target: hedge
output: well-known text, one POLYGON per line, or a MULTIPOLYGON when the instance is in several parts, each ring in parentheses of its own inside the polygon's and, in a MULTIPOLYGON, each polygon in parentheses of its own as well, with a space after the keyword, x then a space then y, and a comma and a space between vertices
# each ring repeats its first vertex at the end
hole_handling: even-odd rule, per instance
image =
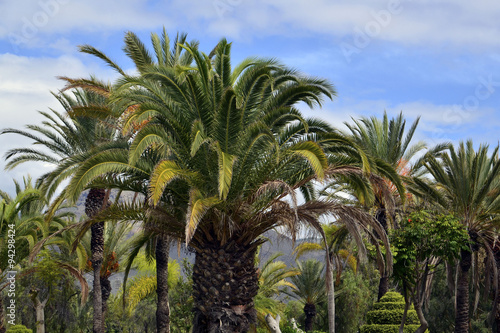
MULTIPOLYGON (((389 325, 393 324, 400 323, 403 317, 404 309, 395 309, 391 310, 377 310, 369 311, 366 316, 367 322, 369 324, 376 324, 389 325)), ((419 324, 418 316, 415 310, 409 310, 407 313, 406 324, 419 324)))
MULTIPOLYGON (((360 333, 398 333, 399 331, 399 325, 386 325, 373 324, 369 325, 363 325, 360 329, 360 333)), ((405 325, 403 333, 413 333, 417 330, 420 325, 405 325)))
POLYGON ((13 325, 15 326, 10 326, 6 331, 6 333, 32 333, 34 332, 30 329, 29 329, 23 325, 13 325))
MULTIPOLYGON (((398 333, 400 324, 403 316, 405 304, 403 296, 396 292, 388 292, 379 300, 381 301, 375 303, 372 310, 366 314, 367 325, 363 325, 360 329, 360 333, 398 333)), ((404 333, 413 333, 420 326, 417 314, 412 305, 412 307, 407 311, 407 317, 404 329, 404 333)))

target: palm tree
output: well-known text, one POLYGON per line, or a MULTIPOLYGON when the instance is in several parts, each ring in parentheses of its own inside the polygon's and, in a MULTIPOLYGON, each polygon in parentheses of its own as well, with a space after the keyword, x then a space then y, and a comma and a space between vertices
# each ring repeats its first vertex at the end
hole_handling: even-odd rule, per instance
MULTIPOLYGON (((473 253, 477 252, 481 247, 485 248, 488 256, 493 256, 492 245, 498 232, 495 226, 499 219, 500 205, 500 193, 498 189, 498 181, 500 173, 500 161, 497 155, 499 147, 498 146, 488 155, 488 145, 480 145, 476 151, 473 146, 473 142, 469 140, 465 143, 461 141, 457 149, 450 144, 445 151, 436 156, 428 156, 424 165, 433 179, 428 182, 415 177, 412 192, 428 200, 444 211, 452 213, 465 226, 470 238, 470 250, 461 250, 457 278, 455 332, 460 333, 469 332, 469 272, 473 262, 473 253)), ((494 263, 494 258, 490 258, 490 262, 494 263)))
MULTIPOLYGON (((0 134, 17 134, 32 139, 34 145, 39 145, 48 148, 48 152, 31 148, 17 148, 9 150, 6 155, 7 164, 6 168, 11 169, 22 163, 30 161, 41 161, 55 165, 56 169, 44 175, 40 179, 49 198, 54 194, 59 185, 75 171, 77 166, 89 156, 93 154, 93 150, 99 145, 111 143, 116 136, 116 132, 110 124, 100 119, 80 116, 74 112, 83 109, 88 109, 100 114, 111 115, 107 102, 107 96, 111 88, 107 85, 94 80, 88 80, 93 83, 94 90, 74 90, 72 95, 64 93, 55 96, 70 117, 68 118, 52 109, 52 114, 41 112, 46 120, 42 126, 34 125, 27 125, 28 131, 19 130, 10 128, 2 130, 0 134)), ((99 223, 92 226, 91 248, 94 273, 93 289, 94 293, 94 332, 104 333, 104 319, 102 313, 102 296, 99 276, 103 259, 103 246, 104 240, 103 225, 99 223)), ((106 206, 109 192, 102 188, 93 188, 88 192, 85 204, 85 212, 90 219, 106 206)), ((55 201, 55 209, 64 200, 65 190, 55 201)))
MULTIPOLYGON (((126 33, 124 51, 134 63, 138 72, 142 74, 152 66, 159 66, 167 68, 184 67, 190 66, 193 59, 190 53, 183 52, 181 45, 185 43, 187 38, 187 34, 178 34, 173 42, 173 47, 170 47, 170 38, 164 28, 161 38, 155 33, 150 34, 156 60, 150 53, 141 40, 132 32, 126 33)), ((156 317, 158 333, 168 333, 169 331, 168 276, 168 267, 169 251, 172 239, 159 228, 155 228, 156 232, 152 234, 148 232, 152 239, 144 238, 143 246, 148 242, 154 242, 157 273, 157 292, 158 300, 156 317)), ((137 120, 133 111, 137 108, 139 104, 133 104, 122 109, 126 110, 121 116, 126 120, 123 130, 134 136, 138 130, 148 122, 148 118, 137 120)), ((133 179, 132 183, 140 186, 125 187, 126 189, 138 191, 143 195, 147 195, 144 185, 149 178, 150 172, 144 173, 142 169, 139 173, 132 169, 122 170, 122 177, 133 179)), ((93 55, 105 61, 108 65, 116 70, 124 79, 128 75, 115 63, 100 51, 89 45, 84 45, 79 49, 83 52, 93 55)), ((152 158, 151 163, 155 164, 158 156, 149 152, 144 152, 141 157, 143 159, 152 158)), ((86 81, 81 79, 72 81, 71 87, 79 87, 86 86, 86 81)), ((113 164, 116 160, 117 151, 113 151, 108 157, 107 162, 113 164)), ((112 180, 109 186, 118 187, 116 181, 112 180)), ((119 152, 128 155, 127 150, 123 149, 119 152)), ((134 258, 131 256, 128 268, 132 263, 134 258)), ((167 203, 173 205, 172 199, 167 203)), ((191 45, 199 44, 195 41, 191 45)), ((150 227, 150 222, 145 225, 150 227)))
MULTIPOLYGON (((284 254, 279 252, 270 256, 258 271, 258 275, 259 287, 258 292, 255 298, 255 305, 259 325, 266 326, 266 321, 265 319, 268 314, 277 315, 279 311, 279 306, 281 302, 273 298, 285 290, 286 287, 294 288, 294 286, 286 279, 301 273, 296 268, 288 268, 284 261, 276 260, 284 254)), ((259 261, 257 255, 257 266, 259 261)))
POLYGON ((327 301, 325 283, 325 277, 324 273, 325 265, 317 260, 311 259, 301 262, 297 262, 297 267, 300 273, 301 274, 289 278, 294 287, 289 293, 291 296, 296 298, 304 304, 305 322, 304 328, 306 332, 312 331, 315 317, 317 313, 317 306, 327 301))
POLYGON ((295 196, 295 191, 314 179, 324 179, 328 160, 321 148, 312 138, 331 131, 331 127, 320 121, 303 119, 294 104, 302 100, 311 106, 321 103, 322 96, 333 97, 333 87, 325 81, 306 77, 271 60, 247 59, 232 72, 230 64, 230 45, 223 39, 209 57, 190 44, 182 45, 195 60, 196 67, 180 67, 150 66, 138 77, 124 77, 113 96, 113 102, 139 106, 133 116, 136 121, 149 120, 135 136, 130 149, 128 165, 114 163, 103 165, 96 162, 106 160, 106 155, 97 155, 89 160, 89 167, 71 182, 72 193, 76 193, 94 179, 95 175, 111 172, 119 173, 141 165, 144 152, 153 150, 162 157, 151 174, 148 193, 150 205, 156 207, 170 200, 172 194, 185 200, 187 208, 185 231, 164 223, 165 230, 178 237, 183 235, 196 254, 193 277, 195 298, 195 332, 234 330, 243 333, 256 318, 252 298, 257 294, 258 278, 254 264, 256 247, 264 241, 261 235, 266 231, 278 226, 285 226, 294 234, 299 222, 308 222, 319 228, 318 216, 332 208, 329 203, 315 201, 299 206, 286 200, 286 196, 295 196))
MULTIPOLYGON (((410 146, 414 134, 420 118, 416 119, 405 133, 406 122, 401 111, 397 117, 389 120, 386 111, 382 120, 376 117, 368 118, 364 117, 358 120, 353 119, 354 124, 345 123, 349 130, 352 140, 366 151, 374 160, 374 173, 387 178, 382 182, 373 182, 375 197, 374 207, 376 220, 383 226, 386 236, 388 231, 388 221, 395 222, 394 207, 397 202, 404 203, 405 199, 405 188, 397 185, 398 180, 388 174, 383 162, 398 173, 402 177, 410 177, 418 175, 419 167, 420 163, 411 164, 410 161, 420 152, 426 148, 426 143, 420 141, 410 146), (386 192, 394 192, 387 196, 386 192)), ((379 286, 378 300, 388 291, 389 267, 378 267, 381 275, 379 286)), ((442 149, 439 145, 436 150, 442 149)))

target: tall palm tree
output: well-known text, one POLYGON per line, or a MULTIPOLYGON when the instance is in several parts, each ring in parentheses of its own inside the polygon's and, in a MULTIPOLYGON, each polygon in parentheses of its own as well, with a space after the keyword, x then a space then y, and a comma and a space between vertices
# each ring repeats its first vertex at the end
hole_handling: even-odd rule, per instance
POLYGON ((210 55, 202 54, 193 44, 182 45, 195 60, 196 67, 180 67, 150 66, 139 77, 123 77, 113 97, 113 102, 139 106, 133 116, 138 121, 149 120, 135 135, 129 154, 128 166, 115 164, 102 165, 96 162, 107 158, 99 154, 88 161, 93 164, 71 182, 72 192, 76 193, 97 175, 109 172, 121 172, 138 166, 145 151, 155 151, 163 157, 153 170, 149 185, 148 198, 152 208, 168 201, 173 192, 188 204, 184 231, 165 225, 166 230, 178 236, 183 235, 196 254, 194 270, 195 315, 194 332, 224 331, 247 332, 250 323, 256 322, 252 299, 258 290, 258 279, 254 263, 256 247, 264 241, 261 235, 266 231, 278 226, 286 226, 293 234, 300 222, 308 222, 319 228, 318 216, 332 208, 331 204, 323 202, 311 202, 299 206, 286 200, 287 195, 295 197, 295 191, 314 179, 323 179, 327 170, 327 159, 320 145, 311 139, 333 130, 321 121, 303 119, 294 104, 302 100, 311 106, 321 103, 322 96, 333 97, 333 87, 323 80, 306 77, 281 65, 273 60, 248 59, 231 71, 230 44, 223 39, 210 55))
MULTIPOLYGON (((92 78, 93 90, 74 90, 72 94, 63 93, 59 94, 53 94, 65 110, 68 117, 54 110, 50 113, 41 112, 45 119, 42 126, 34 125, 27 125, 27 131, 8 128, 1 131, 0 134, 16 134, 32 139, 34 145, 40 145, 48 149, 47 151, 30 148, 17 148, 9 150, 5 156, 8 161, 6 168, 11 169, 22 163, 36 161, 50 163, 56 166, 55 170, 49 172, 41 176, 41 180, 48 197, 52 196, 60 184, 71 175, 85 158, 93 154, 93 150, 99 145, 112 143, 116 136, 116 132, 113 127, 111 113, 107 103, 107 97, 111 87, 92 78), (77 110, 86 109, 105 115, 100 118, 83 117, 78 115, 77 110)), ((92 226, 91 231, 92 235, 91 239, 92 261, 94 272, 93 288, 94 292, 94 332, 104 333, 104 319, 102 313, 102 296, 99 276, 103 259, 103 246, 104 242, 103 225, 99 223, 92 226)), ((94 216, 107 204, 108 192, 103 188, 93 188, 88 192, 85 204, 85 212, 90 219, 94 216)), ((64 200, 65 190, 55 201, 56 207, 64 200)))
POLYGON ((327 301, 325 283, 325 277, 324 273, 325 265, 317 260, 311 259, 302 262, 298 261, 296 266, 301 274, 289 278, 294 287, 289 293, 292 296, 301 301, 304 305, 305 323, 304 328, 306 332, 312 331, 314 320, 317 314, 317 306, 327 301))
MULTIPOLYGON (((187 34, 178 34, 170 47, 170 38, 164 28, 161 37, 154 33, 150 34, 154 52, 154 57, 135 33, 129 31, 125 36, 125 44, 124 51, 134 63, 138 72, 142 74, 154 65, 166 68, 186 67, 191 65, 193 59, 191 54, 184 52, 181 45, 185 43, 187 38, 187 34)), ((143 245, 149 242, 154 242, 157 273, 157 292, 158 300, 156 317, 158 333, 166 333, 170 332, 169 319, 168 288, 168 267, 169 251, 172 240, 168 235, 162 232, 161 228, 157 228, 154 234, 148 233, 152 239, 143 238, 143 245)), ((133 111, 137 108, 138 104, 133 104, 120 110, 126 110, 121 116, 127 120, 122 129, 133 136, 144 124, 148 122, 148 118, 137 120, 133 111)), ((85 45, 79 49, 83 52, 93 55, 105 61, 108 65, 116 70, 123 78, 127 78, 127 74, 114 62, 108 58, 105 54, 91 46, 85 45)), ((122 170, 122 176, 132 178, 136 184, 149 179, 149 173, 139 172, 139 176, 134 170, 122 170)), ((157 154, 151 154, 151 152, 143 152, 141 159, 153 158, 152 163, 156 163, 157 154)), ((80 87, 85 84, 85 80, 75 80, 70 87, 80 87)), ((107 161, 111 163, 116 162, 114 151, 107 161)), ((117 183, 112 181, 108 186, 117 187, 117 183)), ((144 186, 140 186, 134 190, 144 190, 144 186)), ((147 191, 136 192, 147 196, 147 191)), ((168 204, 173 204, 172 200, 168 200, 168 204)), ((126 149, 120 152, 127 154, 126 149)), ((133 256, 129 262, 130 265, 133 261, 133 256)), ((191 45, 199 44, 195 41, 191 45)))
MULTIPOLYGON (((487 256, 493 256, 492 245, 497 234, 496 225, 499 221, 500 203, 500 193, 498 189, 498 182, 500 174, 500 161, 498 157, 498 146, 489 154, 487 145, 480 145, 477 150, 474 149, 473 142, 470 140, 465 143, 461 141, 456 149, 450 144, 445 151, 436 156, 428 156, 424 165, 432 178, 429 182, 416 178, 411 186, 414 193, 428 200, 444 211, 454 214, 466 228, 470 239, 470 250, 461 250, 457 277, 455 333, 464 333, 469 332, 469 272, 473 263, 473 253, 477 252, 481 247, 485 248, 487 256)), ((494 263, 494 258, 490 258, 490 262, 494 263)))
MULTIPOLYGON (((345 123, 349 130, 352 140, 364 149, 374 160, 375 165, 373 173, 386 177, 386 181, 374 183, 375 201, 373 205, 375 218, 383 227, 387 236, 390 220, 395 223, 394 208, 397 203, 402 203, 406 200, 404 187, 397 186, 397 181, 386 174, 387 169, 383 167, 384 163, 398 172, 401 177, 410 177, 418 174, 419 168, 410 162, 417 154, 427 148, 422 140, 410 146, 420 118, 417 118, 405 133, 406 121, 403 116, 402 112, 395 118, 389 120, 386 111, 382 120, 376 117, 368 118, 364 117, 358 120, 353 119, 354 124, 345 123), (393 195, 383 195, 392 190, 393 195)), ((378 300, 388 291, 388 284, 390 272, 387 267, 378 267, 381 275, 379 285, 378 300)))

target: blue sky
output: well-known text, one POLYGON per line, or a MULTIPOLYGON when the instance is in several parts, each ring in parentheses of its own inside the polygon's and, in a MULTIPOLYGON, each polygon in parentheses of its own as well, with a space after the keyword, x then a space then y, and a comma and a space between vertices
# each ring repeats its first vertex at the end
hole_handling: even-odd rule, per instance
MULTIPOLYGON (((304 73, 329 79, 337 87, 338 95, 333 101, 326 102, 323 108, 311 111, 303 109, 307 115, 321 117, 339 127, 351 117, 368 116, 381 116, 385 109, 391 117, 402 111, 410 122, 420 115, 421 120, 416 136, 432 145, 444 141, 456 142, 470 138, 476 143, 484 142, 495 146, 499 140, 500 105, 500 2, 492 0, 465 1, 461 0, 312 0, 308 1, 294 0, 176 0, 172 1, 124 0, 118 1, 34 0, 0 2, 0 128, 10 127, 21 128, 27 124, 37 124, 41 119, 36 110, 47 111, 50 107, 61 110, 49 91, 56 91, 64 86, 55 76, 83 77, 93 74, 105 80, 112 80, 116 75, 99 60, 76 51, 78 45, 89 44, 103 51, 125 68, 134 70, 122 50, 124 33, 129 30, 138 34, 148 46, 150 32, 161 33, 163 25, 172 37, 178 31, 189 33, 187 38, 200 40, 202 50, 208 53, 221 37, 233 42, 233 64, 249 56, 274 57, 304 73)), ((1 189, 12 192, 12 178, 20 179, 28 173, 36 177, 52 167, 48 165, 27 164, 9 172, 3 170, 5 163, 2 158, 0 165, 1 189)), ((29 141, 3 134, 0 138, 0 156, 9 148, 28 145, 29 141)))

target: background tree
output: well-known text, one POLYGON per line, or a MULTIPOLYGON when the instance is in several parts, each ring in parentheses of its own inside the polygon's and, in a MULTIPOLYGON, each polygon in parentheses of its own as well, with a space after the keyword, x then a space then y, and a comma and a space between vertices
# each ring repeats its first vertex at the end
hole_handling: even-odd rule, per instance
MULTIPOLYGON (((326 162, 318 145, 303 138, 309 122, 302 119, 292 105, 301 100, 311 105, 319 103, 322 95, 332 96, 332 87, 324 81, 306 78, 271 61, 247 60, 232 73, 230 69, 230 45, 222 40, 213 53, 213 61, 190 45, 184 46, 195 60, 197 69, 185 68, 154 68, 136 78, 126 77, 114 97, 118 102, 128 101, 128 105, 140 105, 133 117, 139 121, 148 118, 148 123, 138 132, 132 143, 129 162, 134 168, 145 150, 152 148, 160 152, 164 159, 156 165, 151 178, 149 197, 154 207, 161 202, 169 190, 188 185, 191 189, 186 202, 190 202, 186 226, 186 240, 194 249, 197 256, 194 271, 195 310, 197 314, 194 331, 205 331, 210 325, 235 325, 243 332, 255 318, 252 299, 258 289, 253 260, 256 247, 262 242, 260 234, 279 225, 287 225, 295 230, 297 219, 315 223, 316 215, 330 208, 327 203, 308 204, 296 209, 281 199, 316 176, 323 177, 326 162), (218 256, 217 265, 223 265, 223 257, 231 258, 230 270, 225 267, 203 266, 209 263, 207 255, 214 249, 218 256), (296 165, 300 173, 291 169, 284 175, 284 164, 296 165), (275 156, 283 156, 276 162, 275 157, 263 159, 267 150, 275 156), (290 179, 290 185, 283 181, 273 182, 279 171, 281 179, 290 179), (214 295, 206 292, 209 288, 216 291, 223 290, 223 295, 214 295), (201 272, 210 273, 210 281, 200 276, 201 272), (291 187, 285 195, 278 187, 291 187), (297 121, 293 129, 285 126, 292 121, 297 121), (229 307, 225 306, 224 296, 230 297, 229 307), (273 213, 279 209, 287 215, 273 213), (214 286, 216 275, 222 276, 214 286), (221 275, 232 274, 232 278, 221 275)), ((74 193, 78 193, 78 186, 89 183, 98 171, 89 167, 85 177, 74 182, 74 193)), ((98 172, 120 172, 123 168, 115 163, 106 170, 101 168, 98 172)), ((314 122, 314 131, 325 131, 330 128, 321 122, 314 122)), ((177 236, 182 230, 170 231, 177 236)), ((95 162, 102 156, 95 156, 95 162)))
MULTIPOLYGON (((449 212, 458 218, 467 230, 469 237, 469 249, 461 249, 457 280, 456 303, 455 333, 469 332, 469 278, 470 270, 473 265, 474 254, 482 247, 490 258, 489 262, 494 263, 491 247, 496 236, 496 230, 495 225, 498 220, 498 214, 500 206, 500 192, 496 191, 500 172, 500 162, 497 155, 498 146, 489 154, 487 145, 480 145, 476 151, 471 140, 460 143, 456 149, 451 145, 443 152, 436 156, 428 156, 424 165, 433 179, 428 182, 415 178, 413 192, 432 203, 444 212, 449 212)), ((490 269, 497 269, 495 265, 491 265, 490 269)))
MULTIPOLYGON (((409 177, 416 175, 419 168, 413 168, 420 163, 411 164, 410 160, 427 147, 422 140, 410 146, 412 140, 420 118, 416 119, 405 133, 406 122, 401 111, 397 117, 389 120, 386 111, 382 120, 375 117, 353 120, 354 124, 345 123, 349 130, 352 140, 366 151, 369 156, 374 160, 374 173, 386 178, 386 182, 373 182, 375 197, 373 207, 375 217, 388 235, 389 224, 396 223, 394 212, 396 201, 402 203, 406 200, 404 187, 399 186, 397 179, 387 174, 386 164, 403 176, 409 177), (393 190, 393 195, 387 195, 387 190, 393 190)), ((379 286, 378 300, 387 292, 390 272, 390 266, 378 267, 381 275, 379 286)))
POLYGON ((304 306, 303 309, 305 316, 304 330, 307 332, 312 331, 315 317, 317 313, 317 306, 327 302, 324 271, 325 265, 318 261, 313 259, 310 259, 302 262, 298 261, 296 266, 301 274, 289 278, 294 287, 289 292, 289 294, 302 302, 304 306))
POLYGON ((407 311, 411 300, 414 305, 420 324, 420 326, 415 333, 422 333, 427 330, 428 324, 423 312, 423 304, 429 288, 429 278, 436 268, 439 260, 452 261, 459 258, 460 250, 468 250, 468 235, 463 225, 452 216, 438 215, 424 211, 416 211, 408 215, 400 222, 400 228, 395 230, 391 236, 391 243, 396 249, 395 261, 393 275, 396 280, 402 282, 406 304, 400 331, 402 333, 407 311))
MULTIPOLYGON (((47 120, 42 126, 34 125, 27 125, 28 131, 13 129, 3 129, 0 134, 16 134, 32 139, 33 143, 47 149, 17 148, 9 150, 6 155, 7 164, 6 168, 11 169, 22 163, 35 161, 50 163, 56 165, 56 169, 43 175, 40 179, 49 198, 54 194, 56 190, 63 181, 72 175, 81 162, 93 154, 93 150, 99 145, 113 142, 117 133, 113 124, 115 120, 106 100, 112 87, 94 79, 90 79, 92 89, 85 90, 81 89, 72 91, 72 94, 62 93, 57 95, 53 94, 70 117, 66 117, 52 109, 52 114, 40 112, 47 120), (82 109, 93 110, 94 113, 105 114, 99 118, 81 116, 74 112, 82 109)), ((95 224, 92 228, 91 246, 94 271, 94 332, 104 333, 104 319, 102 313, 102 299, 99 275, 103 258, 103 246, 104 240, 102 224, 95 224)), ((85 204, 85 212, 90 218, 97 214, 107 203, 109 193, 102 188, 93 188, 88 192, 85 204)), ((65 191, 55 200, 55 207, 62 202, 65 196, 65 191)))

